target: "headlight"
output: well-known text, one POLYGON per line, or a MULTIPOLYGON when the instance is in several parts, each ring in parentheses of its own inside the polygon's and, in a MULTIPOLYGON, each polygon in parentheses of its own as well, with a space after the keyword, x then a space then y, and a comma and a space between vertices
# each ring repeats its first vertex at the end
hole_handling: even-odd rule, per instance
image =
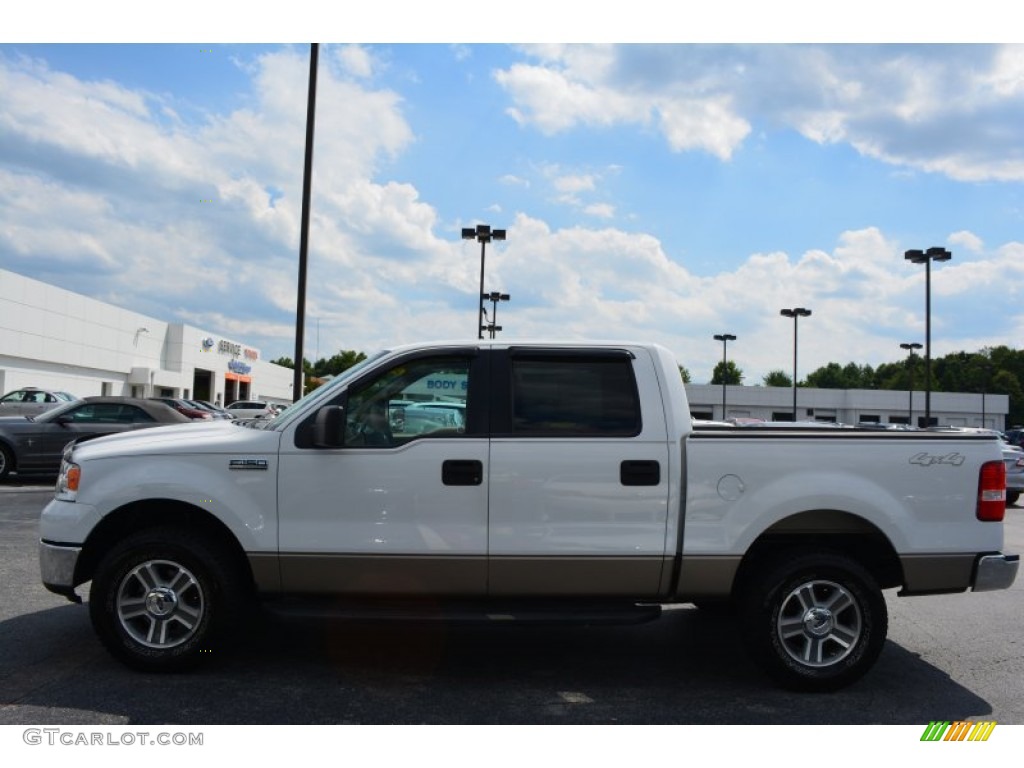
POLYGON ((72 447, 70 443, 64 450, 60 469, 55 489, 55 499, 72 502, 76 501, 81 475, 81 467, 71 461, 72 453, 72 447))

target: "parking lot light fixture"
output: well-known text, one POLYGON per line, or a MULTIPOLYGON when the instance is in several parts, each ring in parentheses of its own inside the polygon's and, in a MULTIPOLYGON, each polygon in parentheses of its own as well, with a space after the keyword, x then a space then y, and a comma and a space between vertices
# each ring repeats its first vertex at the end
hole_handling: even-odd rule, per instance
POLYGON ((924 264, 926 271, 926 331, 925 354, 925 376, 926 380, 925 391, 925 426, 931 426, 930 402, 931 398, 931 281, 930 277, 932 261, 949 261, 952 257, 951 252, 941 247, 930 247, 926 251, 918 250, 905 250, 905 259, 914 264, 924 264))
POLYGON ((727 418, 726 401, 726 391, 727 382, 726 378, 727 354, 726 349, 728 341, 735 341, 737 337, 731 334, 715 334, 713 338, 718 341, 722 341, 723 349, 722 386, 722 418, 723 422, 727 418))
POLYGON ((801 307, 797 307, 790 309, 784 309, 780 310, 780 315, 792 318, 794 322, 793 347, 793 400, 792 421, 797 422, 797 349, 798 331, 797 326, 799 317, 808 317, 812 315, 812 310, 801 307))
POLYGON ((461 235, 464 240, 476 240, 481 243, 480 266, 480 285, 479 289, 481 298, 479 304, 477 325, 478 329, 478 338, 483 339, 484 290, 485 252, 487 243, 493 240, 506 240, 506 229, 491 229, 490 225, 479 224, 474 228, 462 228, 461 235))
POLYGON ((910 343, 901 343, 899 347, 909 351, 908 359, 907 363, 909 380, 908 385, 909 394, 908 405, 908 427, 913 425, 913 365, 914 351, 922 348, 922 344, 915 342, 910 343))
MULTIPOLYGON (((481 331, 488 330, 491 339, 495 338, 496 333, 502 330, 502 327, 497 325, 497 306, 500 301, 510 301, 510 294, 493 291, 489 293, 481 293, 481 301, 491 301, 492 305, 492 310, 491 315, 487 324, 482 326, 481 331)), ((483 315, 487 315, 486 309, 483 315)))

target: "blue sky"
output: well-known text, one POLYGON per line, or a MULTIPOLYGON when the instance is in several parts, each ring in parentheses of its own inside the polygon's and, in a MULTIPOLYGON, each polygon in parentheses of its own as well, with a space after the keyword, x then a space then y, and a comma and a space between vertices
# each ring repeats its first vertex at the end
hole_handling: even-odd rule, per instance
MULTIPOLYGON (((933 354, 1018 343, 1024 329, 1024 134, 1024 47, 989 44, 822 44, 794 34, 797 44, 763 43, 759 34, 712 35, 714 42, 614 44, 640 37, 630 26, 580 31, 558 18, 530 45, 476 44, 473 24, 456 25, 452 34, 373 33, 372 25, 344 31, 349 44, 321 44, 309 276, 307 357, 426 339, 474 337, 480 246, 460 240, 460 228, 482 222, 508 230, 508 241, 488 247, 486 288, 513 295, 499 316, 507 337, 644 339, 665 343, 701 382, 722 355, 713 333, 734 333, 730 354, 752 385, 770 370, 791 366, 792 324, 778 316, 781 307, 806 306, 815 313, 800 325, 801 374, 830 361, 877 364, 902 358, 899 342, 924 340, 924 269, 904 262, 904 249, 946 246, 954 258, 933 270, 933 354), (576 35, 602 43, 558 44, 576 35)), ((0 44, 0 266, 170 321, 185 322, 262 347, 265 357, 292 356, 309 45, 252 44, 215 26, 205 33, 227 42, 166 43, 128 29, 122 39, 143 44, 105 44, 71 32, 41 38, 30 24, 26 35, 0 44)), ((250 39, 275 40, 274 26, 250 39)))

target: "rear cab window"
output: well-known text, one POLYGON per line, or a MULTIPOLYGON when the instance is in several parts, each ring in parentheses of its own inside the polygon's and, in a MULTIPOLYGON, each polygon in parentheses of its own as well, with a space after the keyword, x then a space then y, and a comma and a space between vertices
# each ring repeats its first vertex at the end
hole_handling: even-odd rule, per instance
POLYGON ((495 432, 513 436, 587 437, 631 437, 640 434, 642 427, 641 405, 633 367, 633 357, 628 351, 611 349, 577 350, 513 349, 507 352, 508 377, 504 377, 509 391, 496 397, 495 432))

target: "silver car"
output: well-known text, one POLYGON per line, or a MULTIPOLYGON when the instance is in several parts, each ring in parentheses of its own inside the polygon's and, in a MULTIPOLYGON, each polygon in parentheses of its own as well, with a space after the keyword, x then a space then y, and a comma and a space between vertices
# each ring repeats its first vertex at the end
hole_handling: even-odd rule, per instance
POLYGON ((244 401, 236 401, 226 406, 226 410, 236 419, 270 419, 277 415, 267 402, 263 401, 246 400, 244 401))
POLYGON ((80 399, 75 396, 63 391, 46 390, 34 387, 26 387, 6 394, 0 400, 0 416, 33 416, 41 414, 63 404, 80 399))
POLYGON ((1015 504, 1024 490, 1024 452, 1021 448, 1002 442, 1002 449, 1003 461, 1006 468, 1006 505, 1010 506, 1015 504))

